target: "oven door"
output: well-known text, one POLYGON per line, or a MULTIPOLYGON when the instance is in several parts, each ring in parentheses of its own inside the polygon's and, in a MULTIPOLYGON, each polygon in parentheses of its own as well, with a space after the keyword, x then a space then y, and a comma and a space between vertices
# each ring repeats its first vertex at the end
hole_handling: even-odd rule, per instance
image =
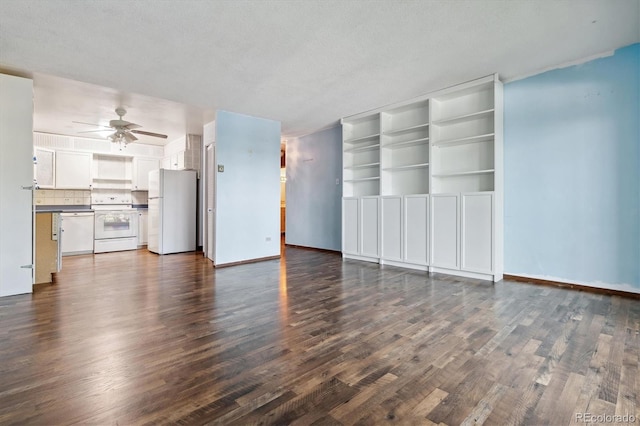
POLYGON ((95 239, 105 239, 114 238, 133 237, 137 237, 137 224, 138 222, 137 211, 133 210, 127 211, 95 211, 95 239))

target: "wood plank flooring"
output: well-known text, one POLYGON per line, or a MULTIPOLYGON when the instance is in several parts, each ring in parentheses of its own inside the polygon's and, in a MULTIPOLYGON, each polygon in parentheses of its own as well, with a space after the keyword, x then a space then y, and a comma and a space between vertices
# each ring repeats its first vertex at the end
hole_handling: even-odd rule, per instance
POLYGON ((576 414, 640 416, 640 378, 638 367, 640 348, 640 304, 636 300, 512 282, 492 283, 343 260, 337 254, 287 247, 283 259, 216 269, 198 253, 158 256, 143 250, 65 258, 55 285, 43 287, 32 295, 0 298, 0 425, 114 424, 125 425, 277 424, 281 425, 470 424, 583 424, 576 414))

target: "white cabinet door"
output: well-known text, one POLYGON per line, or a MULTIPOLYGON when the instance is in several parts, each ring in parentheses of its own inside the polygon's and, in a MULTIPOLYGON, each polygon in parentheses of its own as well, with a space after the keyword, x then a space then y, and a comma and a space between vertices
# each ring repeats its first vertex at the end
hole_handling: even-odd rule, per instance
POLYGON ((402 261, 402 226, 403 222, 402 217, 402 197, 398 196, 386 196, 381 198, 381 230, 382 234, 381 245, 381 257, 387 260, 402 261))
POLYGON ((461 269, 473 272, 492 273, 494 268, 493 263, 493 193, 479 193, 477 194, 462 194, 462 223, 461 232, 462 262, 461 269))
POLYGON ((373 257, 379 257, 379 197, 376 196, 372 197, 361 197, 360 226, 360 234, 361 248, 360 253, 362 256, 373 257))
POLYGON ((185 153, 184 151, 180 151, 170 157, 170 161, 169 168, 173 170, 184 170, 185 168, 185 164, 184 159, 185 153))
POLYGON ((431 228, 432 239, 431 258, 431 266, 453 269, 459 269, 458 253, 459 245, 458 231, 459 227, 458 210, 458 195, 454 194, 438 194, 432 196, 431 201, 432 205, 431 228))
POLYGON ((358 198, 343 198, 343 244, 342 251, 346 254, 359 255, 359 202, 358 198))
POLYGON ((148 175, 150 171, 155 170, 159 168, 158 160, 150 158, 134 158, 133 190, 149 190, 149 182, 148 175))
POLYGON ((35 176, 37 188, 43 189, 55 187, 55 151, 41 148, 35 148, 34 150, 36 162, 35 169, 35 176))
POLYGON ((94 242, 94 213, 61 213, 62 225, 62 234, 61 247, 62 255, 80 254, 93 252, 94 242))
POLYGON ((429 198, 426 194, 416 196, 406 196, 404 208, 404 261, 406 262, 424 266, 428 265, 428 224, 429 198))
POLYGON ((33 193, 28 189, 33 183, 33 81, 28 79, 0 74, 0 157, 0 296, 5 296, 32 292, 33 276, 33 269, 29 268, 33 261, 33 193))
POLYGON ((143 246, 148 244, 148 210, 138 210, 138 216, 139 220, 138 223, 138 246, 143 246))
POLYGON ((55 178, 56 188, 61 189, 90 189, 92 182, 91 166, 92 160, 92 153, 65 151, 57 151, 56 156, 56 169, 55 178))

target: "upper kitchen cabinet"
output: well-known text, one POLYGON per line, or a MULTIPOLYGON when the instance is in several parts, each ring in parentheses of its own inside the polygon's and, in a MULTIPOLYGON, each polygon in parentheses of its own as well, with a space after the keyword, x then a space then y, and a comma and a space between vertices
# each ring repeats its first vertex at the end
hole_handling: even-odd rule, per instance
POLYGON ((55 187, 59 189, 91 189, 92 181, 92 153, 72 151, 57 151, 56 156, 55 179, 55 187))
POLYGON ((143 158, 135 157, 133 163, 133 183, 132 190, 136 191, 147 191, 149 188, 149 180, 148 176, 150 171, 155 170, 159 168, 159 160, 152 158, 143 158))
POLYGON ((55 151, 47 149, 35 148, 34 150, 35 176, 35 183, 37 188, 44 189, 50 189, 55 187, 55 151))
POLYGON ((191 134, 187 135, 169 143, 165 147, 165 156, 162 162, 162 168, 176 170, 195 170, 200 171, 202 140, 202 136, 191 134))

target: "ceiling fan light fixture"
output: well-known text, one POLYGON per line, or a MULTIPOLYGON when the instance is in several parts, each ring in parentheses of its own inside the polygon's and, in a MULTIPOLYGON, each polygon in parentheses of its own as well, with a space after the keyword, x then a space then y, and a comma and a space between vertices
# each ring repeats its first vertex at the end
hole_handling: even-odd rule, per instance
POLYGON ((125 140, 125 143, 130 143, 135 141, 139 139, 132 134, 128 132, 124 132, 123 136, 125 140))
MULTIPOLYGON (((139 130, 138 130, 141 126, 137 124, 126 121, 123 118, 127 111, 123 108, 119 107, 115 111, 119 118, 116 120, 111 120, 108 125, 110 126, 94 125, 105 129, 87 131, 78 133, 90 133, 108 131, 110 129, 115 132, 105 137, 109 140, 114 143, 120 144, 120 150, 128 144, 137 141, 138 139, 134 134, 167 139, 167 135, 139 130)), ((76 122, 82 124, 89 124, 91 123, 76 122)))

